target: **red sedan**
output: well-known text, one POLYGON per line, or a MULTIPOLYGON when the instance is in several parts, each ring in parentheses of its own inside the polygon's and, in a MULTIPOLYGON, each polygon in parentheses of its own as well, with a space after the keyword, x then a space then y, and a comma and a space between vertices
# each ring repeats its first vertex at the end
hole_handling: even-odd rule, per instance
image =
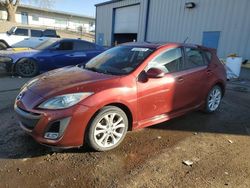
POLYGON ((198 109, 211 113, 217 110, 225 91, 226 75, 224 67, 219 61, 215 50, 195 45, 172 43, 162 44, 140 43, 129 43, 108 50, 91 60, 84 66, 71 67, 63 68, 48 72, 33 79, 24 85, 16 99, 14 108, 20 120, 20 126, 37 141, 42 144, 66 148, 79 147, 86 143, 96 151, 106 151, 117 147, 123 140, 128 130, 138 129, 160 123, 198 109))

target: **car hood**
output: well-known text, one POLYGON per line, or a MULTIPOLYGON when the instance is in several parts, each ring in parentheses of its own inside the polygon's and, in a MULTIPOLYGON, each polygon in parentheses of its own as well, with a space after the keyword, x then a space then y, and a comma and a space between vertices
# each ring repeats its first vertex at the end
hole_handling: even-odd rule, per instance
POLYGON ((35 78, 28 82, 26 85, 27 88, 44 99, 49 98, 52 96, 70 93, 81 92, 90 92, 88 85, 92 85, 91 92, 97 92, 93 90, 103 89, 101 88, 102 82, 118 77, 118 76, 103 74, 90 71, 75 66, 73 67, 66 67, 50 71, 35 78), (97 86, 93 88, 93 84, 97 86))
POLYGON ((9 49, 0 51, 0 54, 3 55, 9 55, 22 53, 26 52, 30 53, 31 52, 36 52, 36 50, 29 48, 7 48, 9 49))

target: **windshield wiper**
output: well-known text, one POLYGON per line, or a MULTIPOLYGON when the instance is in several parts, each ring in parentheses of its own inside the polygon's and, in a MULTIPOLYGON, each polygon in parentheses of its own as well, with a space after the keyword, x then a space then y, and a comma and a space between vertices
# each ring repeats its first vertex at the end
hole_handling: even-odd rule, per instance
POLYGON ((105 73, 105 72, 101 70, 94 67, 84 67, 84 69, 89 70, 95 72, 101 73, 105 73))

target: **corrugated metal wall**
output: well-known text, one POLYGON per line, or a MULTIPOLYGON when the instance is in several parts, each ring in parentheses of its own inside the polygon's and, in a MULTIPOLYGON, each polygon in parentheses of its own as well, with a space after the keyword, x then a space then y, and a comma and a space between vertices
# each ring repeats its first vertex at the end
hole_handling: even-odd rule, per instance
MULTIPOLYGON (((250 0, 191 0, 197 4, 197 7, 193 9, 185 9, 185 3, 188 0, 150 0, 150 4, 146 40, 149 41, 166 41, 183 42, 187 36, 189 38, 188 43, 194 43, 201 44, 202 40, 203 32, 210 31, 221 31, 219 43, 218 52, 220 57, 225 57, 231 53, 236 53, 245 58, 250 59, 250 0)), ((144 40, 146 22, 147 0, 126 0, 97 7, 97 21, 96 32, 103 33, 105 34, 105 39, 108 45, 111 45, 112 27, 112 14, 113 9, 121 6, 125 6, 130 4, 141 3, 138 39, 140 41, 144 40)))

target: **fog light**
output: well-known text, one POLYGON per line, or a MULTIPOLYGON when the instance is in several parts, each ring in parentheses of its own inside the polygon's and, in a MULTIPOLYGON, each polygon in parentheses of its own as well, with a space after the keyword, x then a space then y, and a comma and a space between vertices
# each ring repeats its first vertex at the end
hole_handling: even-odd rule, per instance
POLYGON ((55 140, 56 139, 59 137, 59 133, 52 132, 49 132, 45 133, 45 134, 44 138, 49 139, 55 140))

